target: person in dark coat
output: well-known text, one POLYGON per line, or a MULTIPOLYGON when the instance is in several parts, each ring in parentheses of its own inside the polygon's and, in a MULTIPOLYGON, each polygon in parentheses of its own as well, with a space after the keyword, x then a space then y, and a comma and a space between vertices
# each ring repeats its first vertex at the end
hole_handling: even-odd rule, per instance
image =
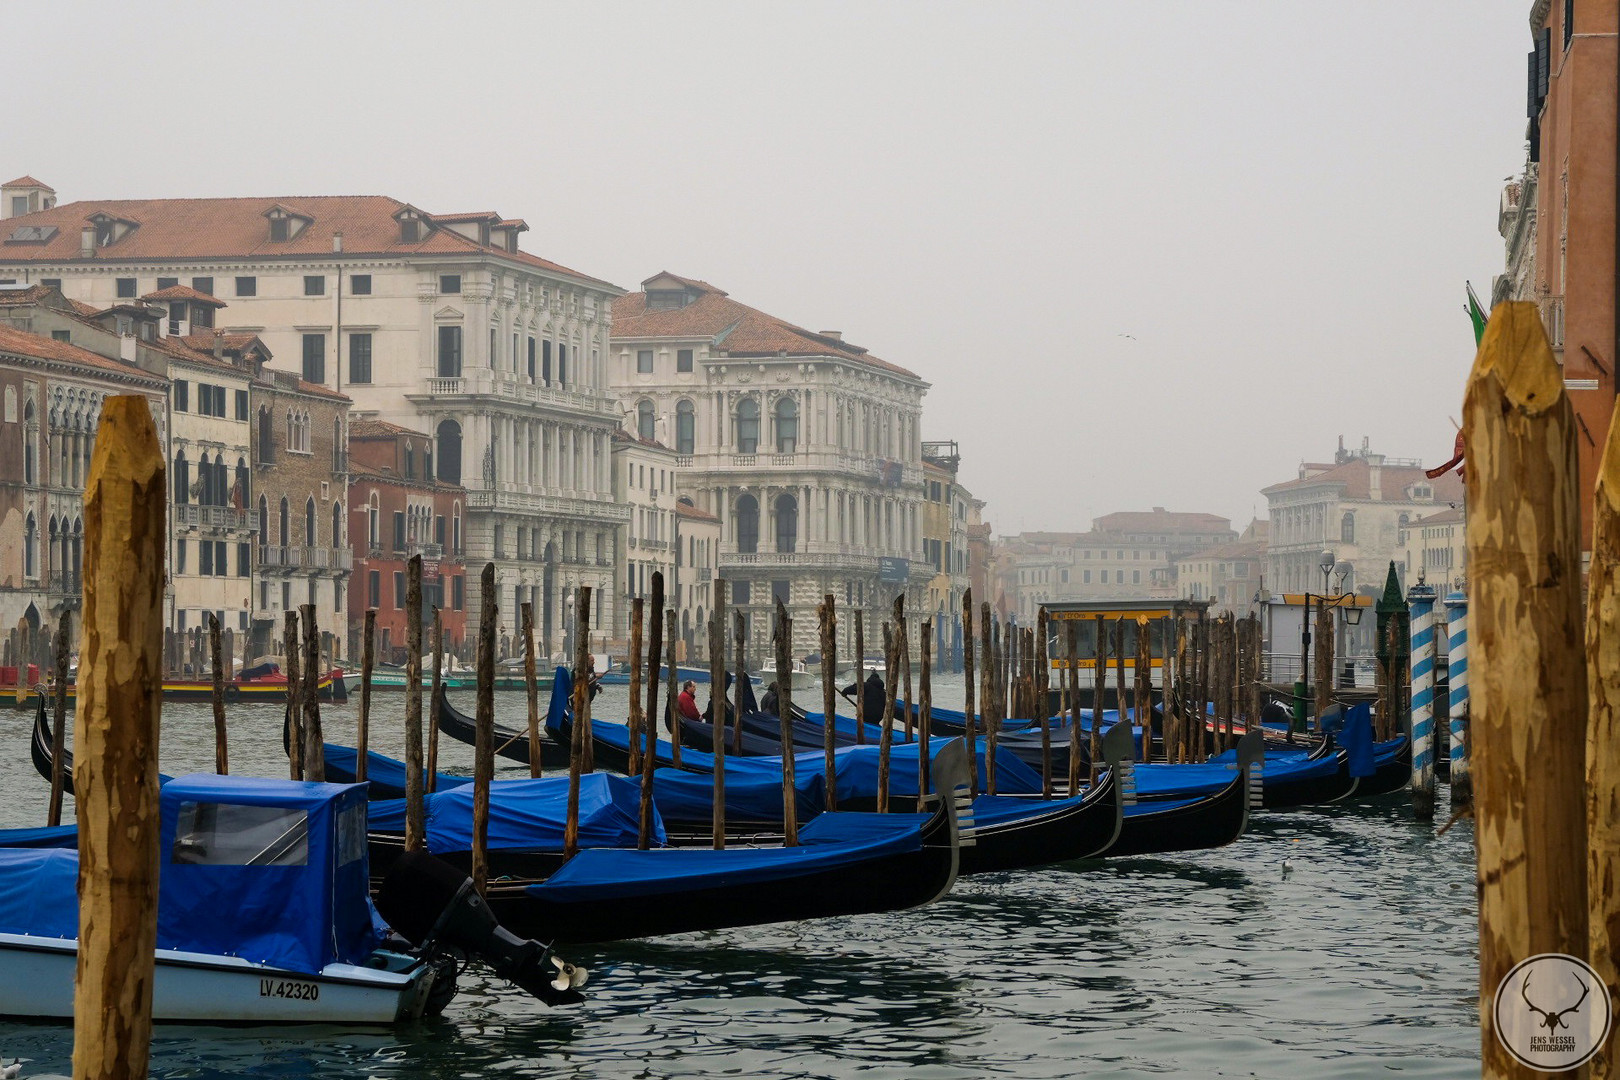
POLYGON ((763 696, 759 702, 759 711, 773 716, 777 715, 779 701, 778 684, 773 680, 768 686, 763 696))
MULTIPOLYGON (((729 722, 729 703, 726 699, 725 694, 730 691, 733 681, 730 671, 724 673, 724 688, 721 695, 721 703, 722 716, 729 722)), ((715 699, 711 683, 711 697, 702 715, 703 719, 711 724, 715 723, 715 699)))
POLYGON ((886 701, 888 696, 883 681, 876 672, 870 672, 864 685, 863 692, 866 722, 881 724, 886 701))

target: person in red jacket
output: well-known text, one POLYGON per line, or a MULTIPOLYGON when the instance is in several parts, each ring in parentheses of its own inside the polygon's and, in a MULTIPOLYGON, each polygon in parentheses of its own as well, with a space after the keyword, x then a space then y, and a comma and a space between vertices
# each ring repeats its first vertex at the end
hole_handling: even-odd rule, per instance
POLYGON ((697 706, 695 698, 696 683, 692 680, 687 680, 683 685, 677 701, 677 710, 683 718, 689 720, 702 720, 702 715, 697 706))

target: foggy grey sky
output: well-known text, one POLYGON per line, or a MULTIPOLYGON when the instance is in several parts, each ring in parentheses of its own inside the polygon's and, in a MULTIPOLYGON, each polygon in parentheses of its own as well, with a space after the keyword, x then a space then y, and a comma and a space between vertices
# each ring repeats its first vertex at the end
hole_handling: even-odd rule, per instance
POLYGON ((1504 259, 1495 224, 1502 179, 1522 168, 1528 0, 1275 0, 1049 4, 839 3, 205 5, 156 2, 132 5, 8 5, 3 29, 10 105, 0 117, 0 180, 28 172, 75 198, 386 193, 438 213, 492 209, 530 222, 525 249, 630 289, 660 269, 710 280, 741 301, 814 329, 831 329, 930 380, 923 437, 960 440, 963 483, 984 499, 996 530, 1084 528, 1098 514, 1157 505, 1229 515, 1238 529, 1265 506, 1259 489, 1292 476, 1300 459, 1330 460, 1337 439, 1433 464, 1448 457, 1473 344, 1462 308, 1465 278, 1485 297, 1504 259))

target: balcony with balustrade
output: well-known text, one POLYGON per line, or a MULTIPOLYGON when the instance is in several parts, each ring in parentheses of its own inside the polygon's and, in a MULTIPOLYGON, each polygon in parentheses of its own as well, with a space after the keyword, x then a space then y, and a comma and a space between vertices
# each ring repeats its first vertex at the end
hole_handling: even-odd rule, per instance
POLYGON ((921 484, 922 468, 898 460, 869 456, 836 449, 822 450, 802 450, 780 453, 764 450, 753 453, 741 453, 728 450, 676 455, 675 468, 724 477, 741 473, 757 474, 761 472, 789 474, 833 473, 892 487, 921 484))
POLYGON ((429 377, 425 392, 406 395, 413 401, 443 404, 463 398, 461 403, 470 404, 470 399, 492 398, 584 415, 598 419, 618 415, 612 399, 605 391, 579 391, 552 385, 531 383, 526 377, 507 372, 464 369, 461 375, 453 377, 429 377))
POLYGON ((219 506, 186 504, 172 507, 174 527, 219 532, 255 532, 257 525, 253 511, 226 506, 219 506))
POLYGON ((351 548, 332 548, 295 545, 262 545, 257 549, 259 570, 289 572, 301 570, 320 570, 348 572, 352 569, 353 553, 351 548))

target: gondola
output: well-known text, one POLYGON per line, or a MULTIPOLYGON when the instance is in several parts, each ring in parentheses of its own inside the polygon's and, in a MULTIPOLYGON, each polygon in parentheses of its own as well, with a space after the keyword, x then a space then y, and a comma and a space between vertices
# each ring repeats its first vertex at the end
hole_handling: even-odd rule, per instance
MULTIPOLYGON (((442 687, 432 706, 437 710, 438 725, 441 733, 469 745, 476 745, 476 719, 461 712, 449 703, 447 695, 442 687)), ((530 749, 527 731, 513 728, 497 723, 493 729, 496 755, 525 764, 530 763, 530 749)), ((543 769, 566 769, 569 765, 569 750, 566 744, 561 744, 541 730, 541 765, 543 769)))
MULTIPOLYGON (((959 743, 942 751, 934 763, 943 797, 934 796, 928 814, 825 814, 800 829, 800 846, 732 846, 720 851, 671 846, 642 851, 623 846, 586 848, 566 860, 559 852, 492 849, 489 856, 492 880, 485 898, 503 926, 523 937, 539 931, 558 943, 588 943, 905 909, 931 902, 947 893, 959 870, 959 813, 966 814, 965 797, 952 794, 967 785, 967 756, 959 743)), ((640 798, 633 781, 594 773, 596 786, 640 798)), ((389 838, 372 835, 374 857, 387 861, 389 838)), ((453 865, 470 856, 460 851, 445 851, 442 856, 453 865)), ((457 790, 432 797, 468 802, 457 790)))
MULTIPOLYGON (((276 704, 285 701, 287 692, 285 675, 275 673, 225 681, 222 687, 224 699, 230 703, 276 704)), ((170 678, 163 681, 162 700, 177 702, 209 702, 213 696, 212 679, 190 679, 170 678)), ((347 701, 346 676, 340 668, 320 676, 317 685, 320 701, 347 701)), ((26 702, 29 698, 54 700, 54 690, 41 683, 30 687, 8 687, 3 691, 19 704, 26 702)), ((69 709, 76 708, 76 682, 69 682, 65 700, 69 709)))

